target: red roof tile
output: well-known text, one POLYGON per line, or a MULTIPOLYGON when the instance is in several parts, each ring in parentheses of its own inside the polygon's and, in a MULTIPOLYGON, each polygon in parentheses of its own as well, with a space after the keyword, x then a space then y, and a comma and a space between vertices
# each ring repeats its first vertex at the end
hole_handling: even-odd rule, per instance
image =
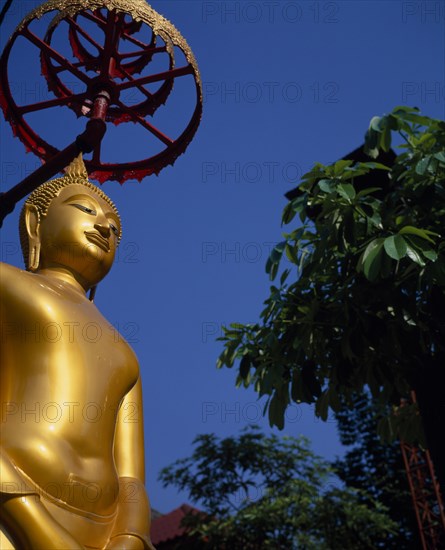
POLYGON ((199 512, 200 511, 186 504, 184 504, 169 513, 156 518, 152 521, 151 528, 151 540, 154 545, 180 537, 184 534, 185 530, 184 528, 180 526, 182 518, 191 511, 199 512))

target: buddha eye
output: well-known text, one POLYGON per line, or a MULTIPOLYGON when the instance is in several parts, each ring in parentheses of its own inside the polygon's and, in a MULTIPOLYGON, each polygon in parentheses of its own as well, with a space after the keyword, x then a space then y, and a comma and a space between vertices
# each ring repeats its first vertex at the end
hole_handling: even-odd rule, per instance
POLYGON ((117 236, 119 233, 119 231, 117 227, 111 223, 110 224, 109 223, 110 227, 110 228, 115 235, 117 236))
POLYGON ((92 215, 96 215, 97 213, 95 210, 83 205, 75 203, 72 203, 71 205, 87 213, 92 215))

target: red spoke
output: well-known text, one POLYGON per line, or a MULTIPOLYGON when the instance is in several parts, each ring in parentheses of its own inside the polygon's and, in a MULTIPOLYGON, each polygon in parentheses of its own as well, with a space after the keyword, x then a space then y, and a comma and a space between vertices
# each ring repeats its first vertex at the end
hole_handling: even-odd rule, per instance
POLYGON ((127 71, 122 65, 119 65, 119 69, 124 73, 129 82, 132 82, 135 87, 144 95, 149 99, 153 99, 153 94, 148 90, 146 90, 143 86, 143 85, 137 83, 135 78, 130 74, 127 71))
POLYGON ((86 12, 88 11, 84 11, 79 14, 79 15, 94 22, 99 26, 105 28, 106 26, 106 20, 103 18, 101 18, 92 13, 86 12))
POLYGON ((51 57, 52 57, 62 66, 67 70, 86 84, 88 84, 90 79, 75 67, 64 57, 58 53, 30 31, 29 28, 25 27, 22 32, 23 36, 24 36, 31 42, 51 57))
POLYGON ((121 37, 123 33, 126 33, 123 29, 125 14, 121 13, 117 13, 116 15, 117 19, 115 22, 115 31, 113 37, 113 56, 118 50, 118 45, 121 37))
POLYGON ((104 49, 102 57, 102 61, 101 76, 109 76, 110 72, 110 66, 112 58, 112 54, 115 49, 114 46, 115 38, 114 40, 115 30, 115 20, 116 14, 113 10, 108 12, 106 31, 105 32, 105 40, 104 49))
POLYGON ((21 115, 43 109, 66 104, 74 101, 79 103, 83 102, 85 98, 85 94, 80 94, 71 96, 68 97, 58 98, 28 105, 26 106, 17 106, 17 110, 21 115))
POLYGON ((67 20, 71 26, 73 26, 79 34, 80 34, 87 40, 97 49, 99 54, 103 51, 103 48, 91 37, 90 37, 88 33, 81 28, 73 18, 69 17, 67 20))
MULTIPOLYGON (((87 64, 91 63, 91 61, 87 61, 83 62, 77 61, 79 62, 71 63, 70 63, 74 68, 86 66, 87 64)), ((59 73, 68 69, 62 66, 55 66, 51 65, 51 69, 56 73, 59 73)))
POLYGON ((125 105, 120 101, 118 99, 117 103, 122 110, 129 114, 133 121, 140 124, 166 145, 173 145, 174 141, 148 122, 143 118, 136 113, 130 108, 125 105))
POLYGON ((156 82, 190 74, 193 74, 193 69, 189 64, 188 66, 180 68, 169 70, 164 72, 135 79, 131 82, 122 83, 117 85, 118 90, 123 90, 132 87, 136 85, 142 85, 156 82))
POLYGON ((123 35, 125 35, 125 37, 124 39, 129 41, 138 46, 144 49, 152 47, 149 45, 151 44, 147 44, 136 38, 130 35, 125 32, 123 32, 123 35))
POLYGON ((117 56, 122 59, 124 59, 130 57, 143 57, 157 53, 165 52, 167 47, 163 46, 162 47, 158 47, 152 48, 145 50, 140 50, 132 52, 126 53, 121 53, 117 52, 117 56))

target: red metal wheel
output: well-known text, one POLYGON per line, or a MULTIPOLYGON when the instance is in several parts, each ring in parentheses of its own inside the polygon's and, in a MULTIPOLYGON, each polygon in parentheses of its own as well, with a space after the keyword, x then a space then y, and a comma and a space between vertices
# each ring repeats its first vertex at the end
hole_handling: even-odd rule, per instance
POLYGON ((199 125, 202 109, 202 95, 200 78, 195 59, 188 45, 173 25, 156 13, 142 0, 134 0, 129 14, 129 4, 124 0, 106 0, 107 9, 95 0, 51 0, 25 18, 9 41, 2 55, 0 79, 3 93, 0 97, 0 104, 15 133, 27 147, 46 162, 59 150, 42 138, 24 118, 31 113, 41 112, 56 106, 67 106, 79 116, 98 116, 115 124, 130 123, 149 132, 158 146, 158 151, 145 159, 116 162, 103 162, 99 144, 93 152, 92 158, 84 160, 91 177, 101 182, 112 179, 122 182, 131 178, 140 180, 145 176, 158 172, 167 165, 173 164, 177 157, 184 152, 199 125), (9 84, 8 67, 11 52, 18 38, 25 40, 38 50, 43 74, 49 90, 55 97, 42 101, 18 105, 9 84), (160 105, 165 104, 177 79, 188 75, 192 76, 195 102, 191 115, 185 126, 176 137, 170 137, 158 127, 153 117, 160 105), (31 27, 33 20, 55 10, 60 11, 41 38, 31 27), (141 101, 127 104, 121 94, 130 90, 136 91, 141 101), (162 70, 154 61, 158 54, 163 54, 167 67, 162 70), (99 96, 102 102, 101 110, 93 115, 91 107, 99 96), (65 74, 76 80, 76 90, 62 79, 65 74), (82 27, 85 20, 98 31, 93 35, 82 27), (141 40, 137 33, 149 30, 149 40, 141 40), (182 66, 176 66, 178 48, 182 53, 182 66), (57 47, 53 36, 57 29, 58 34, 57 47), (61 38, 61 29, 68 31, 61 38), (66 47, 60 48, 62 38, 66 47), (65 53, 70 46, 70 57, 65 53), (124 42, 127 48, 120 48, 124 42))

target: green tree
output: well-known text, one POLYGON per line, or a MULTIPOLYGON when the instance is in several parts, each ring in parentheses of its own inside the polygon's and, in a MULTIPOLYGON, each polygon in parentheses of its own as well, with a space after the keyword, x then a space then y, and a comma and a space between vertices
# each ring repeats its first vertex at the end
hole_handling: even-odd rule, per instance
MULTIPOLYGON (((384 542, 398 527, 387 515, 384 507, 360 491, 340 488, 340 482, 334 478, 331 466, 311 451, 305 438, 266 436, 255 427, 249 427, 239 436, 220 440, 212 434, 198 436, 194 442, 195 448, 191 457, 179 460, 161 471, 160 478, 165 486, 174 484, 178 489, 188 491, 190 497, 205 513, 188 515, 184 522, 197 550, 196 536, 202 540, 202 548, 239 550, 282 549, 318 550, 342 548, 350 550, 379 548, 375 541, 384 542)), ((188 548, 186 541, 181 548, 188 548)))
MULTIPOLYGON (((443 390, 445 384, 445 242, 441 236, 445 220, 445 122, 421 116, 417 109, 399 106, 388 115, 373 118, 366 134, 366 146, 371 162, 339 161, 329 166, 318 164, 303 177, 298 196, 284 208, 282 222, 289 225, 298 214, 302 224, 284 234, 284 238, 272 252, 265 268, 273 281, 277 275, 282 256, 286 255, 292 267, 282 272, 279 285, 272 285, 258 324, 232 324, 224 334, 225 346, 217 365, 231 367, 239 359, 238 385, 253 386, 260 396, 266 395, 270 424, 283 428, 284 412, 291 401, 314 403, 316 414, 323 419, 327 418, 329 408, 338 413, 344 401, 367 386, 380 403, 396 405, 415 388, 427 442, 445 495, 445 440, 437 431, 437 419, 445 417, 443 390), (393 132, 403 139, 402 150, 390 167, 371 160, 381 151, 389 151, 393 132), (371 186, 360 188, 364 177, 375 181, 371 186)), ((388 440, 399 435, 408 441, 425 443, 416 406, 407 406, 379 422, 379 434, 388 440)))
MULTIPOLYGON (((353 397, 353 406, 350 410, 346 408, 335 414, 341 443, 348 448, 343 459, 337 459, 333 465, 338 476, 347 486, 364 491, 374 499, 387 507, 389 516, 397 523, 399 529, 385 540, 385 548, 389 550, 402 548, 406 550, 417 550, 421 546, 418 534, 418 528, 399 442, 383 444, 377 434, 377 425, 379 420, 384 413, 379 405, 366 392, 353 397)), ((362 493, 363 498, 368 498, 362 493)))

